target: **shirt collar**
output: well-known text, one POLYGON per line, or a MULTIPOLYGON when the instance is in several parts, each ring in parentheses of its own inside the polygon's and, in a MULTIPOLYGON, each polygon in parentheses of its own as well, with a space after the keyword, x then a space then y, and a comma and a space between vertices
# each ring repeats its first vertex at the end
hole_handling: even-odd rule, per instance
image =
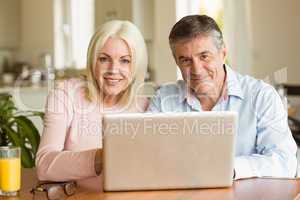
MULTIPOLYGON (((244 98, 244 96, 241 88, 240 83, 237 76, 237 73, 232 70, 229 66, 225 64, 224 67, 226 71, 226 84, 225 89, 227 89, 227 94, 225 95, 232 96, 236 96, 242 99, 244 98)), ((180 94, 179 92, 179 101, 182 102, 186 100, 187 100, 188 96, 189 95, 193 96, 193 92, 189 94, 189 89, 184 81, 181 80, 180 84, 179 85, 180 89, 179 87, 180 94)))
POLYGON ((244 95, 241 88, 241 85, 238 79, 237 74, 236 72, 232 70, 229 66, 225 64, 225 69, 227 73, 227 83, 226 81, 227 87, 227 92, 228 96, 236 96, 243 100, 244 96, 244 95))
POLYGON ((187 85, 184 80, 180 80, 178 81, 179 91, 179 101, 182 102, 186 99, 188 94, 188 90, 187 85))

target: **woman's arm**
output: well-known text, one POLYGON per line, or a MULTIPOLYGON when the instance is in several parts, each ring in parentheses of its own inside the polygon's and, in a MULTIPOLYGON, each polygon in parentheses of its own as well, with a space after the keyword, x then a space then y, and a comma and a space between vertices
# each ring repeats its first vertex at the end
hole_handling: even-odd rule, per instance
POLYGON ((73 115, 73 105, 72 98, 67 94, 66 83, 50 92, 48 96, 45 114, 43 135, 42 136, 40 145, 37 154, 36 163, 38 178, 41 180, 60 181, 75 180, 96 176, 95 163, 95 159, 98 154, 96 149, 81 151, 68 151, 63 147, 65 146, 67 133, 70 126, 73 115))

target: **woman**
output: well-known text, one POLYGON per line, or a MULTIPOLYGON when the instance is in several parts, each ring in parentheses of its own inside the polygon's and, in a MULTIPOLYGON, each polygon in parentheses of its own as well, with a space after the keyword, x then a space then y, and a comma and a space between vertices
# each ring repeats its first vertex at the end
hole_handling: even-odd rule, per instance
POLYGON ((140 32, 135 25, 127 21, 119 21, 115 20, 106 23, 95 33, 90 42, 88 51, 87 62, 87 76, 83 79, 72 79, 59 83, 54 90, 49 93, 47 101, 43 133, 36 160, 37 171, 39 180, 62 181, 77 180, 78 184, 84 187, 95 190, 101 190, 100 180, 102 150, 101 119, 103 113, 118 112, 143 112, 147 106, 147 99, 137 99, 135 95, 139 86, 143 83, 146 71, 147 63, 147 55, 145 42, 140 32))

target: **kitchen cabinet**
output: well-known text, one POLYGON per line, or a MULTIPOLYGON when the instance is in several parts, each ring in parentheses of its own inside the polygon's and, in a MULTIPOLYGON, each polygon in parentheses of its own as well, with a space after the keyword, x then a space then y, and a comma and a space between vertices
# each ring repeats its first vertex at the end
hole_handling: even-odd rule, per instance
POLYGON ((19 47, 19 43, 20 41, 19 37, 20 27, 20 8, 21 10, 20 0, 0 0, 0 49, 15 49, 19 47))

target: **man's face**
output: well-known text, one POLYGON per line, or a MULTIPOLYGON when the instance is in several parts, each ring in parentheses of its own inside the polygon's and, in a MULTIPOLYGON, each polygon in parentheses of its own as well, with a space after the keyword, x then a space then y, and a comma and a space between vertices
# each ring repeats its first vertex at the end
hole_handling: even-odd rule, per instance
POLYGON ((219 50, 216 45, 213 37, 209 36, 198 36, 190 40, 182 40, 175 43, 174 50, 174 54, 176 62, 180 69, 184 80, 187 82, 189 88, 190 88, 195 92, 197 96, 201 95, 205 95, 209 96, 213 95, 217 95, 221 92, 219 87, 222 86, 222 82, 225 75, 223 67, 224 61, 225 61, 226 51, 225 47, 221 47, 219 50))

